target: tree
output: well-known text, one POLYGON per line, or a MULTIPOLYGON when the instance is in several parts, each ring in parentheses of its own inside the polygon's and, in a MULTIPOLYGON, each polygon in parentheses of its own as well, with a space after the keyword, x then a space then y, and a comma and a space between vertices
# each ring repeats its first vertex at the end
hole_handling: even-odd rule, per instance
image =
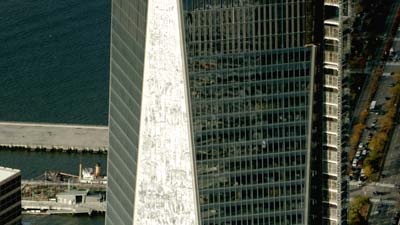
POLYGON ((360 117, 360 121, 361 123, 365 123, 366 119, 367 118, 369 113, 367 109, 365 109, 361 112, 360 117))
POLYGON ((358 143, 363 130, 365 127, 365 125, 361 123, 357 123, 353 128, 352 137, 351 135, 350 141, 350 145, 352 149, 355 149, 358 143))
POLYGON ((400 83, 400 74, 398 71, 393 77, 394 80, 398 83, 400 83))
POLYGON ((392 129, 393 125, 393 117, 392 119, 390 115, 385 115, 385 116, 381 118, 378 122, 381 131, 388 132, 392 129))
POLYGON ((386 101, 384 107, 385 109, 389 111, 390 110, 394 108, 395 108, 395 104, 394 99, 393 99, 386 101))
POLYGON ((392 108, 384 115, 387 116, 393 120, 394 117, 395 119, 396 112, 396 108, 392 107, 394 108, 392 108))
POLYGON ((400 93, 400 85, 398 82, 395 86, 390 89, 390 93, 395 96, 398 96, 400 93))
POLYGON ((368 214, 369 201, 369 197, 360 196, 356 196, 350 203, 349 213, 348 218, 349 216, 349 224, 352 225, 358 225, 365 224, 366 219, 368 214))
POLYGON ((380 137, 377 136, 379 135, 375 135, 371 140, 369 143, 368 147, 372 150, 377 152, 381 152, 383 150, 385 143, 385 141, 380 137))
POLYGON ((379 162, 382 158, 384 153, 373 150, 372 150, 368 156, 364 161, 364 164, 367 165, 371 165, 372 168, 374 168, 374 170, 378 168, 379 162))
POLYGON ((369 177, 373 174, 374 170, 372 167, 372 165, 368 164, 369 165, 365 165, 364 168, 364 172, 366 177, 369 177))

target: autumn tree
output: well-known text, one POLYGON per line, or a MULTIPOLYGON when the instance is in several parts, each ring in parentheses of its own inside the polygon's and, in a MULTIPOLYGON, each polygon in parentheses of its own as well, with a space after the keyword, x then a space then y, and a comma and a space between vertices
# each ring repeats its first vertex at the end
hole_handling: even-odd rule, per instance
POLYGON ((358 143, 363 130, 365 127, 365 125, 361 123, 356 124, 353 128, 353 132, 350 140, 350 144, 352 147, 353 149, 358 143))
POLYGON ((392 119, 390 115, 385 115, 385 116, 380 119, 379 119, 378 123, 380 127, 380 130, 384 132, 388 132, 392 129, 393 125, 393 117, 392 119))
POLYGON ((365 109, 361 112, 360 117, 360 123, 365 123, 366 119, 367 118, 369 113, 367 109, 365 109))
POLYGON ((369 199, 368 197, 360 196, 356 196, 350 203, 349 212, 348 217, 349 215, 349 225, 358 225, 365 224, 367 218, 368 212, 369 203, 369 199))
POLYGON ((365 165, 363 169, 364 169, 364 173, 366 177, 370 177, 374 172, 374 169, 373 169, 371 164, 366 164, 368 165, 365 165))
POLYGON ((379 137, 377 133, 371 140, 369 143, 368 147, 372 150, 378 152, 384 151, 383 150, 385 143, 385 138, 384 140, 383 136, 384 135, 380 136, 379 137))

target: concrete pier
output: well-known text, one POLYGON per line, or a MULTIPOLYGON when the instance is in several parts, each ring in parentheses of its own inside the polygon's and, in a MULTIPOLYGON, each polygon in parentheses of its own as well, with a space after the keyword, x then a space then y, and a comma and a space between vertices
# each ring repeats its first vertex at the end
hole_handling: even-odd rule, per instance
POLYGON ((90 215, 94 212, 103 213, 106 211, 106 202, 101 202, 85 203, 72 205, 70 204, 60 203, 52 201, 34 201, 22 200, 21 205, 22 209, 24 210, 23 214, 43 214, 47 215, 62 214, 86 214, 90 215))
POLYGON ((34 123, 4 122, 0 122, 0 149, 24 149, 50 151, 59 151, 68 152, 70 151, 81 152, 85 151, 92 152, 106 153, 108 146, 108 126, 102 126, 73 125, 65 124, 56 124, 34 123))

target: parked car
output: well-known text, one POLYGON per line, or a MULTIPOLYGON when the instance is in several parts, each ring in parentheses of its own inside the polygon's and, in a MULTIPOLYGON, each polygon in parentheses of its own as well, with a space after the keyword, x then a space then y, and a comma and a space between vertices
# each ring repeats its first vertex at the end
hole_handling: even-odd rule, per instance
POLYGON ((363 160, 359 160, 357 163, 357 168, 361 169, 363 166, 363 160))
POLYGON ((353 178, 354 180, 358 180, 360 176, 360 170, 359 169, 355 169, 353 172, 353 178))
POLYGON ((352 163, 352 167, 355 168, 357 167, 358 159, 356 158, 354 158, 352 163))
POLYGON ((366 156, 367 154, 367 149, 363 149, 361 154, 362 156, 366 156))

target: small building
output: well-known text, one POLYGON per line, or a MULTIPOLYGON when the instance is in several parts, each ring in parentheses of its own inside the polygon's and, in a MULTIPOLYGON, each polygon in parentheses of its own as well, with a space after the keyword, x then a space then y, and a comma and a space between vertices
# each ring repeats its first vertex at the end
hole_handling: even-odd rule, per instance
POLYGON ((86 202, 87 194, 88 196, 88 191, 68 191, 70 192, 65 192, 57 194, 56 197, 57 200, 56 201, 60 203, 66 203, 64 204, 74 205, 84 203, 86 202))
POLYGON ((0 167, 0 225, 21 225, 21 175, 20 170, 2 167, 0 167))

